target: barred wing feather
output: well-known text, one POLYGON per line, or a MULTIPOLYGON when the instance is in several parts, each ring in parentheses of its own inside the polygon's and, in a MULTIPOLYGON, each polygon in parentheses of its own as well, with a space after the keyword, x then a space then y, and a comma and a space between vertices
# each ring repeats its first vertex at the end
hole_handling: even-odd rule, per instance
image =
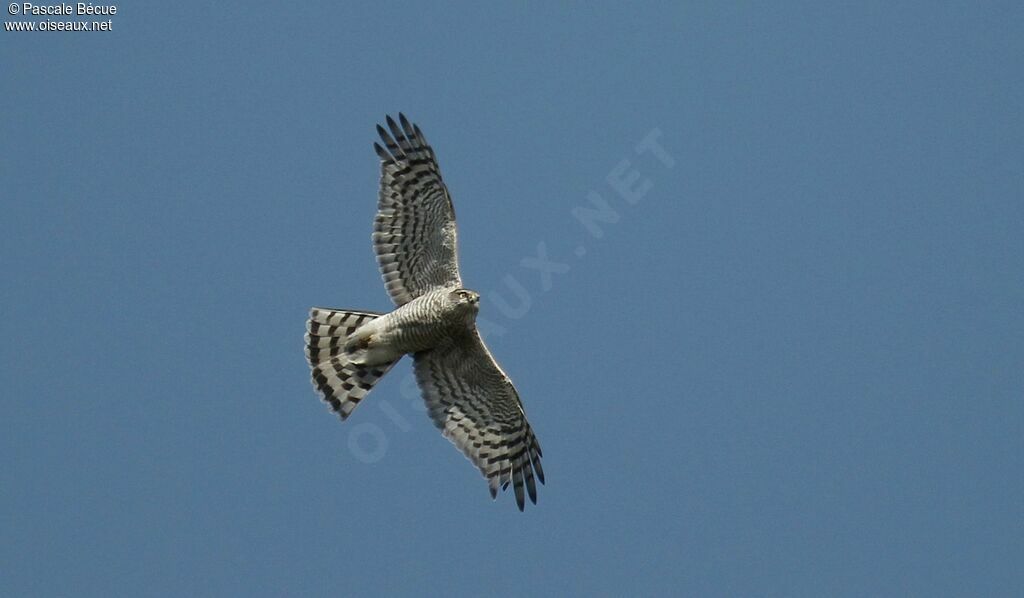
POLYGON ((372 238, 378 264, 388 292, 395 304, 400 306, 432 289, 462 287, 457 263, 455 214, 432 149, 418 127, 409 123, 405 116, 400 114, 400 124, 387 117, 389 131, 378 125, 377 130, 384 145, 373 144, 381 162, 381 174, 378 207, 372 238))
POLYGON ((491 356, 476 330, 449 344, 414 355, 414 369, 431 417, 444 436, 452 442, 477 466, 488 481, 492 498, 496 496, 499 487, 513 486, 518 507, 522 511, 525 503, 524 490, 532 502, 536 503, 536 478, 543 484, 544 476, 541 464, 542 451, 530 426, 514 386, 491 356))

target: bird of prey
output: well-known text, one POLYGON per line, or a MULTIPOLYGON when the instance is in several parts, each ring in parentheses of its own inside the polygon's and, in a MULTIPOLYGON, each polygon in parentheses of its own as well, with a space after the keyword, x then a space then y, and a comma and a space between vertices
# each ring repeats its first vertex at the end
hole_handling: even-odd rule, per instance
POLYGON ((378 124, 377 131, 383 144, 373 143, 381 162, 380 188, 372 242, 385 287, 397 308, 388 313, 321 308, 311 308, 305 338, 306 352, 314 386, 331 409, 345 421, 380 379, 406 354, 413 356, 415 376, 435 426, 486 476, 492 498, 512 484, 519 510, 523 511, 526 495, 536 504, 536 480, 544 483, 540 447, 529 424, 516 389, 486 347, 475 324, 480 295, 464 287, 458 269, 455 214, 432 149, 420 130, 400 113, 398 122, 387 116, 387 130, 378 124))

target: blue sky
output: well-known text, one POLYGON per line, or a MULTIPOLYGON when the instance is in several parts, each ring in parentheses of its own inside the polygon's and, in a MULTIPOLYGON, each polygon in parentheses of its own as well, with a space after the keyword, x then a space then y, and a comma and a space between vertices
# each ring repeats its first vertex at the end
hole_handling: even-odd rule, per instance
POLYGON ((2 174, 0 368, 0 593, 7 595, 514 595, 1012 595, 1024 587, 1024 157, 1023 12, 1018 3, 825 6, 820 3, 533 7, 221 3, 120 3, 110 32, 0 32, 2 174), (373 124, 400 110, 419 123, 435 147, 459 217, 463 279, 482 294, 491 348, 517 385, 544 450, 547 478, 536 507, 520 514, 508 493, 492 503, 482 477, 429 424, 403 362, 343 426, 316 398, 301 351, 308 307, 389 308, 369 244, 378 178, 373 124), (595 230, 577 217, 594 200, 607 206, 595 230), (628 199, 608 181, 625 178, 640 192, 628 199), (535 266, 539 250, 555 270, 546 280, 535 266), (654 134, 664 154, 636 149, 654 134))

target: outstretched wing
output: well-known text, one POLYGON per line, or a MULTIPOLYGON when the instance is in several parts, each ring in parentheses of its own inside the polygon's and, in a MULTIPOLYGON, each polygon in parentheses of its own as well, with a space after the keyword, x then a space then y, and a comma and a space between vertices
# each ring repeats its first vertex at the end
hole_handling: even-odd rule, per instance
POLYGON ((378 124, 377 129, 385 148, 375 142, 374 147, 381 160, 381 174, 378 209, 372 238, 377 259, 387 290, 395 304, 400 306, 435 288, 462 286, 457 262, 455 217, 452 204, 431 148, 417 126, 411 125, 404 115, 399 114, 400 126, 388 115, 387 122, 390 133, 378 124))
POLYGON ((529 424, 514 386, 492 357, 475 329, 457 341, 414 355, 414 369, 431 417, 437 427, 477 466, 488 481, 492 498, 496 496, 499 485, 504 489, 512 483, 519 509, 524 509, 524 487, 531 501, 536 504, 535 477, 545 483, 541 462, 542 452, 529 424))

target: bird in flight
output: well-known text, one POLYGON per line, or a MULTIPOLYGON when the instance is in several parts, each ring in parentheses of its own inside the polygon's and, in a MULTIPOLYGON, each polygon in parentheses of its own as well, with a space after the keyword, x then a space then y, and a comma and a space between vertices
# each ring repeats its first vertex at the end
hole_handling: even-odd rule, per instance
POLYGON ((385 287, 397 308, 388 313, 322 308, 311 308, 304 344, 314 386, 331 409, 344 421, 385 374, 407 353, 412 356, 415 375, 433 423, 481 472, 487 480, 492 499, 511 484, 519 510, 523 511, 526 495, 536 505, 536 480, 544 483, 541 448, 529 424, 515 387, 493 358, 480 336, 475 320, 479 310, 479 294, 464 287, 458 269, 455 214, 432 149, 418 127, 401 114, 397 123, 388 115, 386 129, 378 124, 377 131, 383 144, 373 143, 381 162, 380 188, 372 242, 385 287))

